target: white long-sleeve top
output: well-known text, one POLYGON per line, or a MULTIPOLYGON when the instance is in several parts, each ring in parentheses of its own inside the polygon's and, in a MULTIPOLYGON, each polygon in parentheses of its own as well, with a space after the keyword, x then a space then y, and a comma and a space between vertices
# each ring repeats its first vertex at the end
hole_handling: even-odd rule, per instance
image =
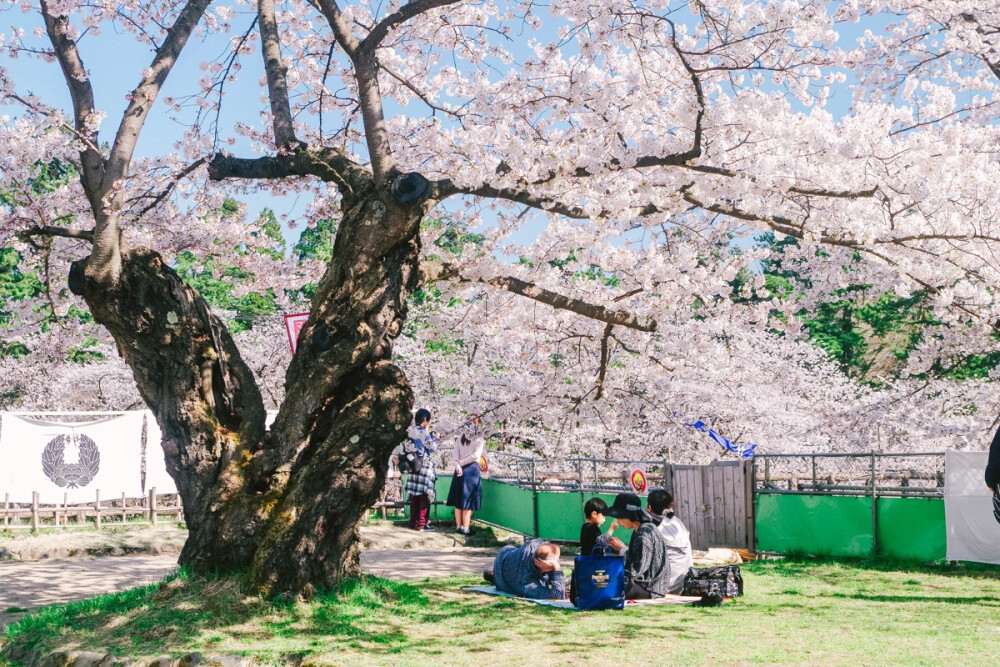
POLYGON ((455 469, 457 473, 464 467, 479 460, 483 453, 485 443, 484 438, 479 436, 473 437, 470 441, 463 443, 462 435, 456 438, 453 458, 455 463, 455 469))

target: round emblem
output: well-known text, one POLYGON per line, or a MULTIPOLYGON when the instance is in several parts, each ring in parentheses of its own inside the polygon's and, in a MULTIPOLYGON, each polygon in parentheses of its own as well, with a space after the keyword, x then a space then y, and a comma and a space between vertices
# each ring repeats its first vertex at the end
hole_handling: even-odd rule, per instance
POLYGON ((99 471, 100 461, 100 453, 96 444, 89 436, 73 434, 74 435, 60 435, 50 441, 43 450, 41 459, 43 471, 47 477, 60 487, 76 488, 85 486, 90 483, 99 471), (74 463, 68 463, 64 462, 65 450, 67 444, 77 444, 79 449, 78 461, 74 463))
POLYGON ((631 475, 630 481, 633 488, 636 493, 641 493, 645 492, 647 485, 646 477, 643 471, 639 470, 634 470, 631 475))

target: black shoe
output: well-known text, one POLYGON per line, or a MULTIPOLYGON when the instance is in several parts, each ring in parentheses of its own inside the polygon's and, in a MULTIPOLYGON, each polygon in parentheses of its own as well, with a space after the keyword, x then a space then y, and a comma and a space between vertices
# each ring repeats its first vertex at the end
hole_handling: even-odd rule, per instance
POLYGON ((717 590, 711 590, 709 593, 702 595, 701 599, 692 603, 692 606, 701 607, 715 607, 723 605, 723 597, 717 590))
POLYGON ((437 530, 434 526, 427 525, 421 529, 423 531, 430 532, 434 532, 437 530))

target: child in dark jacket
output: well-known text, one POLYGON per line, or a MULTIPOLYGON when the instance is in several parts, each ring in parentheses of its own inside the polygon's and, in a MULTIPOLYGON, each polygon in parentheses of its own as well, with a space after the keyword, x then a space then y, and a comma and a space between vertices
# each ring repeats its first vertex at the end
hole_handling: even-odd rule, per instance
POLYGON ((612 535, 618 525, 616 521, 612 522, 607 532, 602 532, 601 527, 605 521, 606 503, 601 499, 596 497, 587 501, 584 506, 585 521, 581 527, 580 538, 580 556, 591 556, 594 547, 607 547, 616 552, 620 551, 624 544, 612 535))

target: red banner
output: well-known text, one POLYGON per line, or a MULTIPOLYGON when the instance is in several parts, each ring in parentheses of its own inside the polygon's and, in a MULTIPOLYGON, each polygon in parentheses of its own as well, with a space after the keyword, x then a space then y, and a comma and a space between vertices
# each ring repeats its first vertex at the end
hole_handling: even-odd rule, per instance
POLYGON ((283 316, 293 356, 296 350, 297 340, 301 329, 308 317, 309 313, 305 313, 292 314, 283 316))

